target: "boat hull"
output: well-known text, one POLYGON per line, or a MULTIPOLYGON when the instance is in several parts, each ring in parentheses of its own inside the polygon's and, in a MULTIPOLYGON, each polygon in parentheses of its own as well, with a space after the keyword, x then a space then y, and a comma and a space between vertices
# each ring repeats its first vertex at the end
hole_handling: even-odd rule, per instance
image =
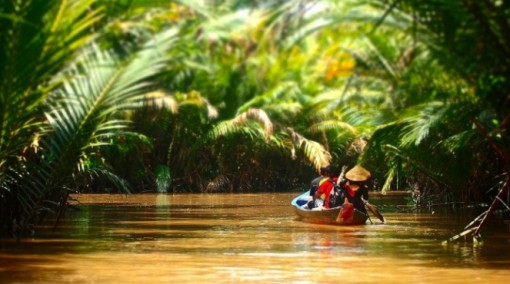
POLYGON ((368 215, 354 208, 354 213, 352 218, 347 220, 342 220, 338 218, 340 212, 342 208, 342 206, 331 208, 315 208, 312 210, 303 207, 311 198, 308 191, 293 199, 291 203, 297 216, 302 220, 309 223, 320 224, 336 225, 340 226, 355 225, 364 225, 368 219, 368 215))

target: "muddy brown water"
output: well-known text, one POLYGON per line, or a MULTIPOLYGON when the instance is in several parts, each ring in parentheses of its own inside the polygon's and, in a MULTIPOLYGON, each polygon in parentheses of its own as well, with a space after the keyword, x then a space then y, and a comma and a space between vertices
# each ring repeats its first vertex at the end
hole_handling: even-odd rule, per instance
POLYGON ((484 243, 475 247, 471 242, 460 241, 444 247, 441 242, 462 230, 469 220, 451 214, 407 213, 392 210, 386 213, 383 202, 391 202, 387 196, 372 196, 372 203, 378 205, 388 222, 382 224, 372 217, 373 224, 348 227, 308 224, 297 219, 289 203, 297 193, 264 194, 165 195, 161 194, 113 195, 75 195, 81 203, 78 210, 69 211, 56 231, 40 229, 35 237, 21 242, 3 239, 0 244, 0 283, 272 283, 507 283, 510 279, 510 231, 496 222, 489 224, 483 232, 484 243))

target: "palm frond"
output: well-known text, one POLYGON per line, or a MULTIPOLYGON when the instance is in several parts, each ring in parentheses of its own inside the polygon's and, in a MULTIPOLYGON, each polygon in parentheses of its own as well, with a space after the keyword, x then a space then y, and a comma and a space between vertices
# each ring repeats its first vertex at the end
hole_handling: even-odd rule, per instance
POLYGON ((54 76, 75 54, 78 49, 91 39, 89 29, 96 24, 101 17, 101 9, 90 9, 94 0, 66 1, 49 0, 51 1, 26 1, 22 4, 17 2, 7 1, 2 6, 3 17, 0 19, 3 31, 0 35, 0 80, 0 132, 0 148, 6 149, 0 153, 0 164, 5 164, 5 160, 11 155, 30 143, 30 139, 37 130, 41 122, 43 105, 50 91, 60 83, 54 76))
MULTIPOLYGON (((79 175, 74 178, 75 182, 76 181, 84 178, 79 176, 87 177, 84 179, 91 179, 91 180, 99 178, 106 178, 110 183, 114 185, 115 188, 124 193, 128 194, 132 192, 130 185, 123 179, 109 170, 105 168, 97 167, 89 167, 80 172, 79 175)), ((90 181, 84 181, 82 185, 90 184, 90 181)))
MULTIPOLYGON (((119 62, 113 55, 106 51, 102 51, 93 46, 83 54, 75 68, 70 70, 73 80, 67 82, 55 94, 55 101, 54 108, 46 115, 49 122, 58 138, 49 144, 53 153, 63 153, 84 147, 89 141, 93 141, 98 135, 103 135, 113 129, 121 127, 123 121, 111 121, 102 125, 101 120, 106 118, 119 111, 131 108, 143 97, 143 91, 146 85, 146 80, 152 77, 162 68, 165 58, 164 53, 172 44, 175 34, 174 29, 162 33, 157 36, 143 48, 125 63, 119 62), (115 124, 121 125, 118 127, 111 127, 115 124)), ((70 159, 76 159, 76 155, 70 155, 70 159)))
MULTIPOLYGON (((61 184, 65 184, 74 172, 79 172, 87 169, 80 163, 84 150, 94 145, 103 145, 101 138, 110 137, 126 126, 126 121, 111 119, 113 115, 120 111, 136 107, 139 100, 143 97, 147 81, 161 70, 166 59, 166 51, 171 47, 176 35, 175 30, 167 30, 157 35, 135 54, 123 62, 108 51, 104 51, 93 45, 84 51, 75 64, 62 76, 72 79, 65 82, 62 87, 56 90, 49 102, 50 110, 46 112, 46 117, 52 130, 42 142, 44 152, 39 166, 30 169, 30 175, 24 183, 25 188, 19 197, 33 196, 28 200, 24 200, 25 208, 27 220, 33 218, 38 211, 42 200, 51 200, 58 197, 59 193, 55 191, 61 184)), ((115 182, 124 188, 120 179, 115 182)))
POLYGON ((249 108, 255 108, 267 105, 270 105, 276 102, 284 100, 286 98, 292 99, 296 99, 301 95, 301 91, 297 83, 292 81, 288 81, 279 84, 265 93, 255 97, 242 105, 238 109, 238 113, 246 112, 249 108))
POLYGON ((191 91, 187 93, 177 93, 172 96, 177 102, 179 107, 189 105, 197 107, 203 109, 204 107, 207 112, 208 119, 213 119, 218 117, 218 111, 215 106, 211 104, 207 98, 203 96, 197 91, 191 91))
POLYGON ((227 136, 232 133, 235 133, 240 131, 242 127, 237 123, 232 120, 228 120, 230 121, 224 121, 220 122, 213 127, 209 132, 207 136, 209 139, 214 140, 218 138, 223 136, 227 136))
POLYGON ((353 135, 357 135, 357 131, 355 127, 348 123, 337 120, 324 120, 310 126, 310 130, 314 133, 319 133, 324 131, 335 130, 347 131, 353 135))
POLYGON ((402 133, 401 146, 406 147, 412 144, 419 145, 429 134, 431 128, 439 126, 437 125, 444 121, 444 115, 446 111, 446 108, 443 102, 433 102, 414 108, 418 110, 414 115, 407 115, 404 120, 407 124, 403 129, 402 133))
POLYGON ((260 109, 248 109, 246 112, 242 113, 234 118, 234 123, 242 125, 245 125, 248 120, 253 120, 259 123, 264 130, 266 139, 268 139, 271 137, 273 130, 273 124, 272 122, 266 113, 266 112, 260 109))
MULTIPOLYGON (((392 154, 406 162, 410 167, 418 170, 426 176, 441 185, 445 187, 444 189, 449 189, 454 188, 454 176, 448 175, 448 173, 445 169, 450 166, 447 163, 441 166, 437 165, 437 160, 433 158, 427 158, 427 154, 419 152, 404 151, 396 146, 387 144, 383 146, 387 152, 392 154)), ((390 167, 390 171, 395 171, 398 165, 399 164, 395 163, 390 167)), ((387 178, 389 179, 389 175, 387 178)), ((395 175, 396 173, 392 174, 395 175)))
MULTIPOLYGON (((241 114, 230 120, 222 121, 213 127, 209 132, 207 136, 209 140, 210 139, 215 140, 222 136, 227 136, 235 133, 244 132, 251 128, 251 124, 248 122, 257 122, 263 129, 266 140, 270 139, 273 131, 273 125, 271 121, 267 115, 263 110, 257 109, 250 109, 246 112, 241 114)), ((251 133, 249 131, 245 133, 251 133)))
POLYGON ((293 147, 292 151, 295 151, 294 147, 303 152, 305 156, 313 165, 318 172, 322 166, 330 165, 331 160, 331 156, 329 152, 325 149, 323 145, 315 141, 307 139, 295 131, 291 128, 286 129, 292 139, 293 143, 293 147))
POLYGON ((175 98, 169 95, 162 91, 155 91, 145 94, 141 103, 140 101, 140 106, 144 106, 152 108, 161 109, 165 109, 177 115, 179 106, 175 98))
POLYGON ((452 136, 455 136, 467 130, 472 130, 470 118, 476 115, 480 109, 468 98, 458 102, 446 104, 440 101, 433 101, 410 108, 403 114, 401 120, 405 125, 402 129, 400 146, 404 147, 408 147, 413 144, 418 145, 426 139, 432 131, 443 136, 438 141, 440 144, 443 139, 447 139, 452 136), (458 121, 455 125, 449 125, 452 120, 458 121))

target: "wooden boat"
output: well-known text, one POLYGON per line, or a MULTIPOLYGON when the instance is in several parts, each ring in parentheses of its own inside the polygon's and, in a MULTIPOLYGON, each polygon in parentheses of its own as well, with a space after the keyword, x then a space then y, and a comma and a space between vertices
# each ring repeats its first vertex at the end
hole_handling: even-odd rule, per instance
POLYGON ((326 224, 343 226, 344 225, 361 225, 365 224, 367 219, 368 219, 368 215, 354 208, 354 213, 352 218, 348 220, 342 220, 337 218, 342 208, 342 206, 331 208, 316 208, 312 209, 304 208, 303 205, 307 204, 312 198, 309 194, 309 190, 293 199, 291 203, 293 207, 295 212, 303 221, 316 224, 326 224))

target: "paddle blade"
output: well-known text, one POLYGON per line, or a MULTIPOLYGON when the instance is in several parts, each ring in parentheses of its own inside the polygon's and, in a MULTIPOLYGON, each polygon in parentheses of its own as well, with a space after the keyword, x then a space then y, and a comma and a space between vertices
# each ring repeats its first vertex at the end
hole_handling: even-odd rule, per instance
POLYGON ((369 203, 366 203, 365 205, 367 209, 383 223, 385 223, 385 220, 381 213, 379 212, 375 206, 369 203))

